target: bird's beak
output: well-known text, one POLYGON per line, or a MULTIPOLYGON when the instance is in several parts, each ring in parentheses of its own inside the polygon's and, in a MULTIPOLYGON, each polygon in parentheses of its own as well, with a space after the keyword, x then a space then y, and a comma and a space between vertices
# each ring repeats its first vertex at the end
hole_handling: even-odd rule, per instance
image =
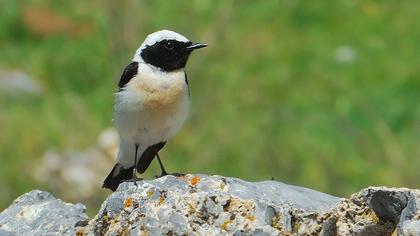
POLYGON ((193 50, 201 48, 207 47, 208 45, 204 43, 193 43, 193 44, 187 47, 186 49, 191 50, 193 50))

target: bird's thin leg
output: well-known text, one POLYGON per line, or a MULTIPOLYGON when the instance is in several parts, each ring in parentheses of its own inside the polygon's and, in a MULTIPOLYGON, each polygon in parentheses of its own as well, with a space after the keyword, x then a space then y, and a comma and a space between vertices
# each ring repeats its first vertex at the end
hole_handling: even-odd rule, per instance
POLYGON ((156 177, 160 177, 168 175, 172 175, 177 177, 181 177, 185 175, 186 174, 176 173, 167 173, 162 163, 158 153, 156 153, 156 156, 157 158, 162 172, 160 176, 154 176, 156 177))
POLYGON ((137 156, 138 152, 139 144, 135 144, 135 152, 134 163, 133 174, 132 178, 134 181, 137 177, 137 156))
POLYGON ((161 176, 169 175, 168 174, 165 169, 162 163, 158 153, 156 153, 157 158, 161 169, 161 173, 162 171, 161 176))

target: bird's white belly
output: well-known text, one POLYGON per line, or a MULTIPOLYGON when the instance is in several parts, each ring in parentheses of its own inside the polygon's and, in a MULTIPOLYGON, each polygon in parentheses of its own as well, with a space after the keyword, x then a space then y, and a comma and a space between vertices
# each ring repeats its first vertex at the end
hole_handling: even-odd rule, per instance
POLYGON ((114 120, 121 137, 125 140, 139 145, 144 148, 157 143, 170 139, 181 127, 187 116, 189 108, 189 102, 188 87, 185 82, 184 73, 180 74, 173 74, 169 77, 154 78, 150 78, 143 76, 137 76, 128 83, 126 89, 116 94, 116 102, 114 110, 114 120))

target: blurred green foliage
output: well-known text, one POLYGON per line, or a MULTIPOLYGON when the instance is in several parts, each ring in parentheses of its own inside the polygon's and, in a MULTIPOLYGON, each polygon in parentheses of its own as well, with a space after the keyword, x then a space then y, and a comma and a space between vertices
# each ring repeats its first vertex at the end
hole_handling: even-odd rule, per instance
POLYGON ((300 185, 343 196, 369 185, 420 187, 420 68, 420 21, 416 21, 420 13, 420 1, 304 1, 292 0, 270 1, 163 1, 80 1, 32 0, 24 1, 0 0, 0 69, 5 70, 21 70, 33 76, 42 84, 44 91, 41 96, 28 95, 16 97, 0 95, 0 209, 6 207, 14 198, 31 189, 43 187, 31 180, 31 172, 47 149, 82 149, 92 145, 101 131, 112 125, 113 94, 122 69, 130 62, 134 52, 148 33, 165 28, 175 30, 194 40, 206 42, 211 46, 192 56, 187 67, 193 103, 191 115, 181 132, 170 142, 162 153, 169 170, 187 173, 205 173, 239 177, 253 182, 272 178, 288 183, 300 185), (48 9, 67 22, 58 24, 58 30, 47 29, 58 20, 42 13, 25 19, 32 9, 48 9), (33 18, 47 18, 40 30, 33 18))

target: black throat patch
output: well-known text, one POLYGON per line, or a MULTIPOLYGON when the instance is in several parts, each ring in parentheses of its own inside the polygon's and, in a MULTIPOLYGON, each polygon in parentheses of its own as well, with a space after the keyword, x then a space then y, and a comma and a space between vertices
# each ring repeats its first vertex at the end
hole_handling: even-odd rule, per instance
POLYGON ((174 40, 163 40, 153 44, 155 45, 148 46, 141 51, 140 55, 145 62, 161 69, 164 71, 171 71, 179 69, 184 68, 187 62, 189 56, 192 51, 186 48, 191 45, 191 42, 182 42, 174 40))

